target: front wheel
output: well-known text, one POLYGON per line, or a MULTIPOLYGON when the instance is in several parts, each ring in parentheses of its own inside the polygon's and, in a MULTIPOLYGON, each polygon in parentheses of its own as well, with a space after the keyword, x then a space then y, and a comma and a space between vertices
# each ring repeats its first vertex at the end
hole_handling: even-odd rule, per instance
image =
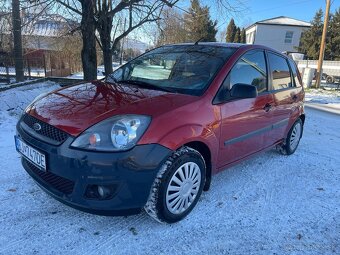
POLYGON ((302 136, 303 130, 303 124, 300 118, 293 124, 293 125, 288 133, 288 134, 284 142, 284 143, 279 146, 279 150, 282 154, 286 155, 290 155, 294 153, 296 150, 299 144, 300 140, 302 136))
POLYGON ((161 169, 156 178, 153 184, 149 198, 149 199, 144 208, 148 214, 158 221, 162 222, 173 223, 179 221, 189 214, 196 204, 202 192, 205 180, 206 165, 202 156, 199 152, 189 147, 182 147, 171 156, 170 156, 161 169))

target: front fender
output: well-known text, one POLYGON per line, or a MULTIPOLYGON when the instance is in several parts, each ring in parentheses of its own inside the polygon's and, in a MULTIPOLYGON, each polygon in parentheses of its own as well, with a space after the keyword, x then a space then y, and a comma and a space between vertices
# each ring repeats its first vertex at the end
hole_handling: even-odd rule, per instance
POLYGON ((187 143, 197 141, 205 143, 211 150, 212 144, 218 144, 218 140, 213 130, 204 127, 199 125, 185 125, 172 130, 166 134, 161 138, 160 137, 159 143, 164 146, 173 150, 175 150, 187 143))
POLYGON ((213 129, 204 127, 199 125, 185 125, 172 130, 165 135, 159 140, 159 144, 160 144, 172 150, 176 150, 182 146, 191 142, 200 142, 205 144, 209 148, 211 156, 212 165, 215 165, 215 162, 217 162, 218 148, 219 142, 216 134, 213 129))

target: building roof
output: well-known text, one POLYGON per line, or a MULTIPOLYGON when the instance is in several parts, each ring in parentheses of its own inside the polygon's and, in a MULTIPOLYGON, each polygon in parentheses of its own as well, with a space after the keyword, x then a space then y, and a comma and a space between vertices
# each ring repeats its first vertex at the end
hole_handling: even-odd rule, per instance
MULTIPOLYGON (((31 13, 21 13, 22 21, 22 35, 34 36, 55 37, 59 37, 67 35, 75 31, 79 24, 78 22, 65 18, 63 16, 56 14, 44 14, 37 17, 31 13)), ((11 13, 0 12, 0 27, 2 27, 2 31, 0 33, 6 34, 10 34, 12 29, 11 18, 11 13), (8 19, 4 19, 5 16, 8 19)))
POLYGON ((258 24, 269 25, 289 26, 308 27, 312 26, 311 25, 311 23, 284 16, 278 16, 280 17, 276 17, 259 21, 253 24, 246 28, 246 30, 258 24))

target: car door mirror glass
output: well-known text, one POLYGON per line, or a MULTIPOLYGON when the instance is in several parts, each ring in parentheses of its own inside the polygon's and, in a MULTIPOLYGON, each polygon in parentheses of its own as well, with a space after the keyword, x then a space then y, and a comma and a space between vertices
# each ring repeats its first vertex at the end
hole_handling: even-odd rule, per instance
POLYGON ((238 83, 234 85, 233 86, 230 91, 230 96, 233 98, 256 98, 258 94, 257 88, 253 85, 238 83))

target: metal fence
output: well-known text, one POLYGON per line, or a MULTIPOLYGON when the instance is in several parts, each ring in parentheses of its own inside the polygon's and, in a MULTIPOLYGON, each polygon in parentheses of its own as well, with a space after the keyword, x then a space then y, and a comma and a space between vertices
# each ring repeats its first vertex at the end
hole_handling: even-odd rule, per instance
MULTIPOLYGON (((24 76, 29 79, 33 78, 46 77, 47 72, 45 59, 42 57, 38 57, 40 58, 24 58, 24 76)), ((9 83, 10 83, 11 79, 11 77, 15 77, 15 68, 14 59, 8 56, 0 56, 0 82, 9 83)))
MULTIPOLYGON (((323 61, 323 66, 322 71, 328 75, 340 76, 340 61, 330 61, 327 60, 323 61)), ((318 64, 318 60, 298 60, 297 63, 299 69, 308 68, 312 68, 317 69, 318 64)))
MULTIPOLYGON (((28 56, 24 56, 24 75, 26 79, 27 79, 56 76, 59 77, 64 77, 69 75, 73 72, 79 72, 81 67, 75 60, 70 59, 66 60, 60 56, 51 54, 45 54, 37 57, 28 56)), ((15 67, 14 58, 9 54, 0 55, 0 83, 9 83, 14 80, 15 74, 15 67)))

